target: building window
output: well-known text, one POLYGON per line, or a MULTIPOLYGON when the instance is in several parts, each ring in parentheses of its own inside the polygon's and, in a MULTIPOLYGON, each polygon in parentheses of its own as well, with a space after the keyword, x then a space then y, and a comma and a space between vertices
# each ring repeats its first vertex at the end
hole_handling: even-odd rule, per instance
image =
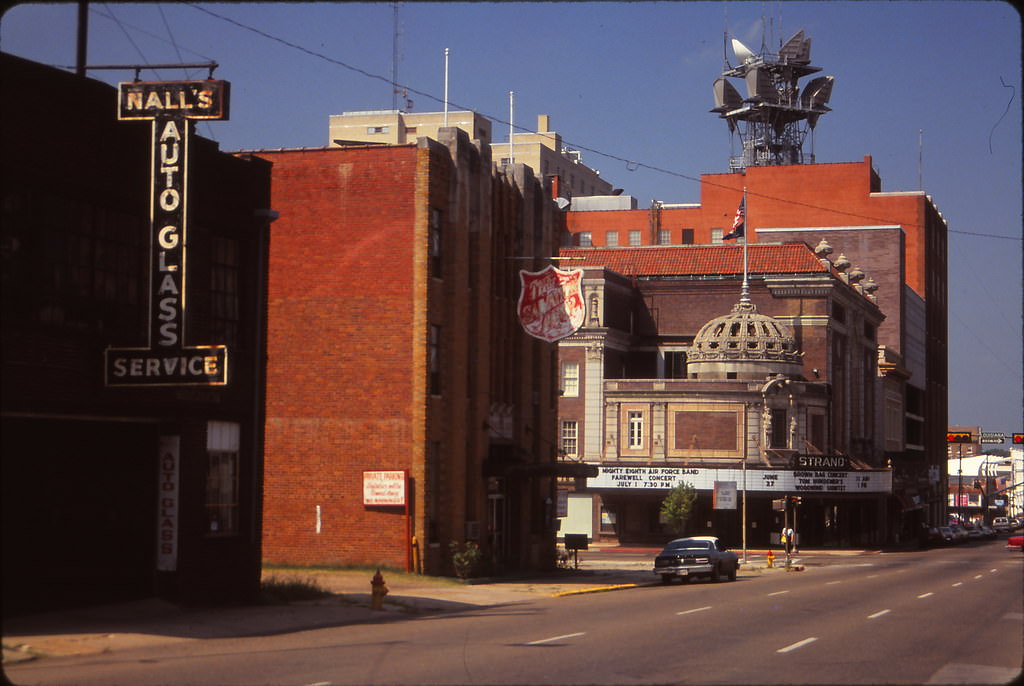
POLYGON ((239 463, 240 427, 239 423, 211 421, 207 426, 207 467, 205 497, 205 505, 208 535, 218 535, 237 534, 239 530, 239 463))
POLYGON ((581 232, 578 234, 579 238, 579 247, 592 247, 592 236, 591 232, 587 231, 588 232, 581 232))
POLYGON ((846 315, 845 308, 837 303, 832 303, 832 316, 836 321, 841 323, 845 323, 846 315))
POLYGON ((669 351, 664 354, 665 363, 664 378, 671 379, 685 379, 687 372, 687 353, 682 351, 669 351))
POLYGON ((566 397, 578 397, 579 393, 579 362, 564 362, 562 365, 562 395, 566 397))
POLYGON ((681 230, 681 244, 687 245, 694 244, 694 229, 690 228, 685 228, 681 230))
POLYGON ((429 243, 429 260, 430 276, 437 278, 442 278, 442 215, 441 211, 435 208, 430 208, 429 243))
POLYGON ((639 450, 644 448, 644 419, 642 411, 629 411, 627 416, 628 418, 628 448, 632 450, 639 450))
POLYGON ((576 420, 566 420, 561 422, 561 452, 564 457, 575 458, 578 456, 578 425, 576 420))
POLYGON ((641 231, 637 230, 630 230, 629 233, 629 245, 634 247, 641 245, 641 231))
POLYGON ((428 375, 429 393, 432 395, 441 395, 440 353, 441 339, 441 327, 436 325, 430 325, 428 356, 428 375))
POLYGON ((787 413, 785 409, 770 409, 771 423, 770 448, 777 449, 782 449, 787 448, 787 436, 788 432, 787 413))
POLYGON ((671 230, 667 229, 658 229, 658 245, 671 245, 671 230))
POLYGON ((618 231, 607 231, 606 234, 606 246, 611 247, 615 247, 619 245, 618 235, 618 231))
POLYGON ((212 337, 215 342, 227 344, 236 344, 238 340, 239 316, 239 261, 237 240, 214 236, 212 243, 213 249, 210 297, 212 337))
POLYGON ((371 126, 367 128, 367 134, 385 134, 389 132, 389 126, 371 126))
POLYGON ((416 134, 417 132, 417 127, 407 127, 406 130, 406 134, 416 134))
POLYGON ((711 243, 716 244, 724 243, 723 242, 722 238, 723 234, 723 228, 711 228, 711 243))

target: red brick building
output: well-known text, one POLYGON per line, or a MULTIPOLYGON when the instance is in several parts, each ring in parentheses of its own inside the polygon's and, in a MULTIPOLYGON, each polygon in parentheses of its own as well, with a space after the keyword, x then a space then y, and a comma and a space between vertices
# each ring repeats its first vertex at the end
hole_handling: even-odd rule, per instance
POLYGON ((805 244, 749 245, 749 297, 743 293, 743 246, 664 246, 562 249, 561 255, 583 269, 588 319, 577 333, 560 341, 562 392, 559 415, 564 459, 596 465, 600 474, 573 488, 562 530, 606 541, 658 543, 670 535, 659 520, 659 506, 668 490, 682 479, 699 492, 690 532, 718 534, 731 546, 776 544, 785 519, 795 520, 803 542, 817 545, 883 542, 896 522, 890 521, 891 476, 882 449, 869 439, 875 432, 877 330, 884 318, 872 296, 828 260, 824 249, 816 256, 805 244), (744 493, 746 515, 721 505, 716 487, 724 483, 744 493), (776 513, 771 504, 791 495, 803 499, 798 507, 776 513))
POLYGON ((877 330, 879 379, 878 436, 864 436, 864 440, 881 443, 894 468, 894 490, 906 514, 934 524, 944 522, 945 432, 947 421, 947 224, 930 197, 922 191, 885 192, 868 155, 862 162, 747 167, 743 173, 701 175, 700 203, 669 205, 655 202, 646 210, 569 211, 566 223, 576 245, 624 244, 626 234, 638 245, 718 245, 731 228, 739 204, 746 190, 746 238, 751 244, 802 241, 813 247, 826 237, 835 263, 844 263, 851 276, 868 273, 861 286, 871 289, 885 318, 877 330))
POLYGON ((538 269, 557 249, 564 232, 563 217, 526 166, 493 170, 488 147, 453 128, 441 130, 440 142, 423 138, 415 145, 339 147, 254 153, 273 162, 273 204, 282 215, 274 226, 270 263, 268 411, 264 513, 264 557, 268 562, 299 564, 370 564, 451 574, 450 543, 478 542, 493 568, 543 566, 554 561, 554 498, 557 346, 527 337, 517 322, 518 269, 538 269), (364 472, 408 472, 406 505, 379 506, 364 502, 364 472))

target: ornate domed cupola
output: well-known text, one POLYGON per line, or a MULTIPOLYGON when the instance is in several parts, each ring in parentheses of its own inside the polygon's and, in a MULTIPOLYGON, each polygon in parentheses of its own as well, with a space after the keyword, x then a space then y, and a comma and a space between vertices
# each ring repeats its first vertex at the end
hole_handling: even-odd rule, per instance
POLYGON ((802 354, 797 348, 796 339, 790 327, 769 316, 758 313, 756 305, 744 296, 730 314, 713 319, 703 326, 696 336, 688 356, 690 378, 712 380, 722 379, 759 380, 778 374, 794 377, 801 376, 802 354))

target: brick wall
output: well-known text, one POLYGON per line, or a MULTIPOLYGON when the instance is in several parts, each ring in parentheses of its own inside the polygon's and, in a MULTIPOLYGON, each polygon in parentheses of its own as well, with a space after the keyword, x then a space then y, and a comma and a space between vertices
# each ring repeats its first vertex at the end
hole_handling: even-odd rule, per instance
POLYGON ((405 520, 401 508, 367 508, 362 503, 362 471, 406 469, 412 467, 412 387, 422 381, 411 375, 414 344, 412 323, 414 250, 421 226, 415 214, 417 158, 413 146, 260 153, 274 163, 272 207, 281 214, 272 227, 269 279, 268 374, 263 558, 300 564, 360 563, 405 566, 405 520), (320 509, 320 533, 316 531, 318 505, 320 509))

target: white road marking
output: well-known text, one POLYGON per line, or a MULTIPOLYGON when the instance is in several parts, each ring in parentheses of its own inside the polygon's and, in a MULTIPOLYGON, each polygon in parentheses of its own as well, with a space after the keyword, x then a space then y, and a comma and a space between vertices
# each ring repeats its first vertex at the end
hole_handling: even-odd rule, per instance
POLYGON ((787 590, 782 590, 784 591, 779 591, 767 594, 769 595, 767 596, 772 596, 784 594, 790 592, 787 590))
POLYGON ((872 619, 877 618, 889 613, 892 610, 888 609, 885 609, 868 616, 868 619, 872 619))
POLYGON ((917 596, 918 599, 921 599, 929 597, 935 594, 933 592, 929 592, 917 596))
POLYGON ((830 581, 825 584, 827 585, 833 585, 838 584, 843 582, 840 581, 830 581))
POLYGON ((997 571, 997 569, 995 568, 991 569, 990 568, 990 573, 996 573, 997 571))
POLYGON ((809 637, 809 638, 799 641, 784 648, 777 650, 777 653, 787 653, 797 649, 813 642, 817 640, 817 637, 809 637))
POLYGON ((690 614, 707 610, 711 609, 711 606, 704 606, 706 607, 697 608, 679 612, 675 613, 678 615, 683 615, 690 614))
POLYGON ((585 632, 581 632, 542 639, 526 643, 526 645, 537 645, 580 636, 585 635, 585 632))
POLYGON ((980 579, 984 576, 980 574, 979 574, 975 576, 974 577, 975 580, 980 579))
POLYGON ((962 586, 962 582, 957 582, 952 585, 952 587, 957 587, 962 586))
POLYGON ((873 575, 868 575, 867 579, 868 578, 876 578, 880 575, 876 574, 871 574, 873 575))

